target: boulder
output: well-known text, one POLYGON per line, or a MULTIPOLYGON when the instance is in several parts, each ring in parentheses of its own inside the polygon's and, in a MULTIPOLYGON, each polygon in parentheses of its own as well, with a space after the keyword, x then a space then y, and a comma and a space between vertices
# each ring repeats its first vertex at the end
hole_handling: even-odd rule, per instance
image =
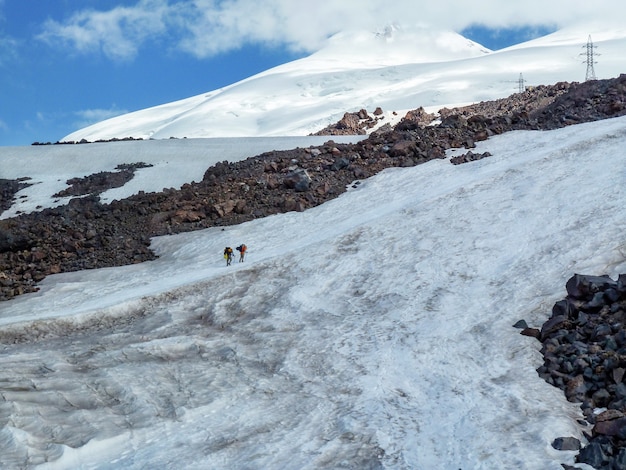
POLYGON ((572 450, 579 450, 581 447, 581 443, 577 438, 571 437, 560 437, 553 440, 552 447, 557 450, 569 451, 572 450))
POLYGON ((301 168, 297 168, 286 176, 283 182, 286 188, 292 189, 298 192, 303 192, 308 191, 311 183, 311 178, 306 170, 301 168))

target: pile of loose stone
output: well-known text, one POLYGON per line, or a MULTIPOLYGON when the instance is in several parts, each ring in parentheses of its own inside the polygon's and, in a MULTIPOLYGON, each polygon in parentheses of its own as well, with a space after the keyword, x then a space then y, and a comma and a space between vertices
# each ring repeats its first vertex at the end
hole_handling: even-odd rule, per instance
POLYGON ((577 461, 601 469, 610 470, 626 468, 626 358, 626 275, 620 275, 617 281, 605 276, 575 275, 566 282, 567 297, 555 304, 550 317, 539 330, 526 328, 521 333, 536 337, 541 341, 544 364, 538 368, 539 375, 549 383, 563 390, 568 400, 580 404, 586 421, 593 426, 591 433, 586 436, 589 442, 579 453, 577 461))

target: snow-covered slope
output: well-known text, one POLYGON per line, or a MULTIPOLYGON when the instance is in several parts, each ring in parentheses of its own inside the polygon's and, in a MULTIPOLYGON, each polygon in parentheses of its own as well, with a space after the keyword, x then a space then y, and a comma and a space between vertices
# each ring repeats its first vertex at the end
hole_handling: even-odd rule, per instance
MULTIPOLYGON (((416 167, 388 169, 331 202, 306 211, 281 214, 242 224, 153 239, 158 260, 135 265, 54 275, 43 280, 40 291, 0 303, 0 467, 48 470, 85 469, 295 469, 380 468, 387 469, 562 470, 561 462, 573 465, 575 452, 554 450, 553 439, 572 436, 584 441, 579 404, 567 402, 563 393, 539 378, 535 369, 542 363, 537 340, 522 336, 512 325, 522 317, 535 327, 545 322, 555 302, 565 295, 564 282, 575 272, 616 276, 624 271, 624 200, 626 196, 626 116, 552 131, 512 132, 478 143, 477 152, 490 152, 492 157, 459 166, 438 159, 416 167), (223 247, 244 242, 250 247, 247 261, 227 268, 221 256, 223 247)), ((146 157, 165 145, 146 178, 137 176, 144 189, 171 186, 173 172, 197 175, 200 161, 223 157, 224 145, 209 148, 201 142, 174 140, 0 150, 0 157, 23 151, 10 163, 16 175, 31 176, 44 188, 84 173, 89 164, 95 170, 146 157), (54 162, 56 173, 39 169, 54 162)), ((234 140, 232 146, 252 146, 254 139, 234 140)))
POLYGON ((546 37, 496 52, 491 51, 455 33, 436 31, 428 28, 408 29, 390 27, 379 33, 363 32, 342 33, 330 38, 324 48, 308 57, 276 67, 229 86, 193 97, 116 117, 82 129, 65 137, 64 141, 93 140, 132 137, 139 138, 273 136, 306 135, 340 119, 344 112, 364 108, 371 112, 377 107, 382 107, 388 121, 396 114, 401 116, 404 111, 422 106, 436 110, 443 106, 505 97, 517 91, 520 72, 528 85, 551 84, 560 81, 581 81, 585 79, 584 57, 580 55, 589 35, 595 35, 597 51, 603 55, 596 67, 597 78, 611 78, 626 70, 626 31, 605 31, 589 28, 563 30, 546 37))

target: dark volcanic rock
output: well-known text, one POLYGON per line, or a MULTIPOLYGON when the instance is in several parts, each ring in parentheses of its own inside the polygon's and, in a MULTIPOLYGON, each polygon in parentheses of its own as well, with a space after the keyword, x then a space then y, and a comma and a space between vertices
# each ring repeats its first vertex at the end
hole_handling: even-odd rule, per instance
POLYGON ((14 200, 15 194, 24 188, 29 186, 31 184, 24 182, 29 180, 27 178, 26 178, 16 180, 0 179, 0 213, 8 209, 12 206, 14 200))
POLYGON ((345 113, 341 120, 334 124, 332 124, 311 135, 362 135, 366 134, 367 130, 376 126, 379 120, 383 118, 383 110, 378 106, 373 113, 373 117, 364 109, 362 109, 357 112, 345 113))
POLYGON ((581 448, 581 444, 579 440, 573 437, 561 437, 554 440, 551 446, 557 450, 564 450, 562 451, 571 450, 578 450, 581 448))
POLYGON ((626 275, 620 275, 617 281, 605 276, 575 274, 566 283, 567 297, 554 305, 551 316, 543 325, 540 338, 544 363, 538 370, 539 375, 549 383, 563 389, 569 401, 581 403, 581 408, 586 419, 594 427, 588 443, 580 452, 577 460, 598 468, 622 468, 626 449, 626 385, 623 381, 626 364, 626 275), (607 409, 598 414, 597 410, 607 409))
MULTIPOLYGON (((616 79, 538 87, 503 99, 440 111, 441 125, 432 125, 434 117, 420 108, 408 113, 395 129, 386 125, 357 144, 337 144, 331 141, 317 147, 265 153, 236 163, 221 162, 208 169, 202 181, 155 193, 143 193, 109 204, 101 204, 96 195, 109 188, 123 184, 141 164, 122 165, 114 172, 101 173, 70 181, 71 187, 59 195, 82 197, 72 199, 68 205, 0 221, 0 301, 35 290, 38 282, 50 273, 135 263, 154 258, 149 248, 150 237, 211 227, 229 225, 286 211, 302 211, 337 197, 357 180, 368 178, 386 168, 416 165, 437 158, 444 158, 449 148, 474 148, 474 142, 511 130, 551 128, 624 114, 626 76, 622 75, 616 79)), ((358 133, 375 125, 384 115, 378 108, 371 116, 366 110, 350 113, 335 127, 348 133, 358 133)), ((16 191, 26 183, 1 180, 2 209, 9 207, 16 191)), ((470 162, 488 155, 468 152, 452 163, 470 162)), ((601 298, 589 299, 589 307, 597 309, 601 298)), ((594 338, 606 337, 606 330, 595 329, 594 338)), ((526 333, 535 336, 538 330, 528 328, 526 333)))
POLYGON ((152 166, 141 162, 141 163, 118 165, 118 172, 101 172, 81 178, 72 178, 66 182, 70 187, 55 194, 53 197, 80 196, 89 194, 94 195, 99 194, 109 189, 122 186, 133 178, 135 170, 139 168, 144 168, 152 166))
POLYGON ((481 154, 477 154, 470 151, 462 155, 456 156, 451 158, 451 163, 456 165, 473 161, 475 161, 491 156, 490 152, 484 152, 481 154))

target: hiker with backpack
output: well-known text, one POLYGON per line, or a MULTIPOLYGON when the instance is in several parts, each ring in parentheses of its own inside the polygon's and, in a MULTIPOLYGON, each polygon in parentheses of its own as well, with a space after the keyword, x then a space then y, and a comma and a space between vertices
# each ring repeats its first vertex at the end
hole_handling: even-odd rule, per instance
POLYGON ((239 245, 241 246, 236 247, 237 251, 241 252, 240 253, 239 263, 240 262, 244 262, 244 258, 247 248, 248 247, 244 244, 239 245))
POLYGON ((231 265, 233 255, 233 251, 231 247, 226 247, 224 251, 224 257, 226 260, 226 265, 229 266, 231 265))

